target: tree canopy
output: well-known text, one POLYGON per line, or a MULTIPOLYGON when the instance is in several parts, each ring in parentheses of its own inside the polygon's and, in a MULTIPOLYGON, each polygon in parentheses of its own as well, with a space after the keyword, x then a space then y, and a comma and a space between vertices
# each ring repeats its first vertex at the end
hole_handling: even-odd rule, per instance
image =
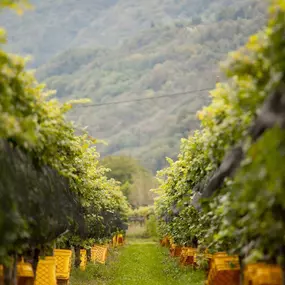
POLYGON ((112 178, 120 182, 121 182, 121 189, 131 205, 135 207, 152 204, 154 195, 149 189, 155 188, 156 183, 152 173, 140 165, 139 161, 127 156, 107 156, 100 161, 102 165, 111 170, 105 175, 109 178, 112 178))

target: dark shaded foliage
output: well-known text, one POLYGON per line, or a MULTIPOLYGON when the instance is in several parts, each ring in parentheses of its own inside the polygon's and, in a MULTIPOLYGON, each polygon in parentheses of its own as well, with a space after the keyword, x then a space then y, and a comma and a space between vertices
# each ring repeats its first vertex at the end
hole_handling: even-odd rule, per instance
MULTIPOLYGON (((10 245, 10 250, 16 250, 18 245, 21 249, 22 245, 30 246, 34 246, 51 242, 63 233, 73 227, 78 227, 82 232, 84 229, 83 213, 78 198, 69 188, 67 180, 61 176, 54 170, 47 166, 40 167, 35 165, 29 156, 16 147, 12 147, 7 141, 0 141, 0 192, 0 250, 3 250, 10 245), (20 226, 23 231, 13 231, 20 226), (15 235, 14 232, 18 232, 19 236, 15 235)), ((4 252, 0 252, 0 258, 4 252)))

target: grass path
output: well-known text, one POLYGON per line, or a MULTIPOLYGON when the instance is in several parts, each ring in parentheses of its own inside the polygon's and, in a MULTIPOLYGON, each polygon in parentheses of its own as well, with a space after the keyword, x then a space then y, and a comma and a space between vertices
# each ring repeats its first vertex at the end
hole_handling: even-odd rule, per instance
POLYGON ((186 270, 179 267, 176 260, 169 257, 168 251, 152 241, 140 241, 132 241, 127 245, 120 249, 115 251, 112 253, 110 262, 106 265, 89 265, 86 272, 75 271, 71 281, 71 285, 153 285, 200 285, 204 284, 204 273, 199 271, 194 271, 188 268, 186 270))

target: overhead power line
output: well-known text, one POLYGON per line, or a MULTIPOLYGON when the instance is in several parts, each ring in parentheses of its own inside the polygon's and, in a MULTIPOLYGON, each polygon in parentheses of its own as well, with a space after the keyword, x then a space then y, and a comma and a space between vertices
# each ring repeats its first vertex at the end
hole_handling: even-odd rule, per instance
POLYGON ((159 99, 161 98, 174 97, 182 95, 186 95, 199 92, 208 91, 212 90, 215 87, 193 90, 191 90, 183 92, 168 94, 161 95, 154 97, 140 98, 127 100, 108 102, 99 103, 95 104, 83 105, 78 105, 78 107, 97 107, 109 105, 115 105, 127 103, 137 102, 142 101, 159 99))

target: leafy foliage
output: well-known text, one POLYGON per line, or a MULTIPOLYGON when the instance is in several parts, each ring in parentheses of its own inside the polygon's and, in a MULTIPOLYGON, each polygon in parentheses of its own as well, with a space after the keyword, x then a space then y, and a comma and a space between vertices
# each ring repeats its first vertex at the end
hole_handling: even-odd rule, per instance
POLYGON ((141 217, 146 218, 152 214, 154 213, 154 209, 153 206, 142 206, 140 207, 129 211, 129 216, 132 217, 141 217))
MULTIPOLYGON (((65 113, 77 102, 73 101, 61 104, 55 99, 49 99, 50 92, 44 91, 45 86, 38 83, 31 72, 25 71, 25 61, 20 57, 8 54, 0 49, 0 136, 1 140, 0 149, 1 174, 0 195, 1 210, 0 215, 0 232, 4 233, 0 240, 0 263, 7 262, 10 255, 14 253, 21 253, 29 247, 43 246, 55 240, 68 230, 69 240, 69 245, 89 245, 97 239, 110 238, 113 233, 126 228, 128 205, 116 181, 105 176, 106 169, 99 165, 99 155, 94 145, 96 141, 86 134, 76 136, 74 125, 66 120, 65 113)), ((5 43, 5 32, 1 29, 1 43, 5 43)), ((7 1, 3 7, 12 5, 14 1, 7 1)))
MULTIPOLYGON (((170 166, 159 173, 161 185, 158 191, 161 195, 156 204, 156 210, 159 221, 160 234, 171 235, 178 244, 192 244, 195 237, 199 240, 200 245, 208 247, 212 250, 229 250, 247 258, 247 261, 260 260, 284 264, 284 221, 279 218, 284 209, 284 175, 282 166, 284 162, 284 130, 281 125, 276 122, 276 127, 267 130, 256 142, 248 136, 248 130, 255 119, 264 100, 284 84, 284 54, 285 9, 283 1, 274 0, 271 5, 268 26, 261 32, 251 37, 246 45, 238 51, 231 54, 223 66, 227 76, 231 79, 228 83, 218 84, 212 94, 212 103, 198 114, 202 127, 201 131, 197 132, 186 140, 182 140, 181 151, 176 162, 169 160, 170 166), (238 144, 242 144, 246 155, 238 171, 234 177, 228 177, 226 181, 214 195, 202 203, 202 210, 197 201, 199 192, 203 192, 214 172, 221 164, 228 149, 238 144)), ((284 91, 281 95, 284 101, 284 91)))

